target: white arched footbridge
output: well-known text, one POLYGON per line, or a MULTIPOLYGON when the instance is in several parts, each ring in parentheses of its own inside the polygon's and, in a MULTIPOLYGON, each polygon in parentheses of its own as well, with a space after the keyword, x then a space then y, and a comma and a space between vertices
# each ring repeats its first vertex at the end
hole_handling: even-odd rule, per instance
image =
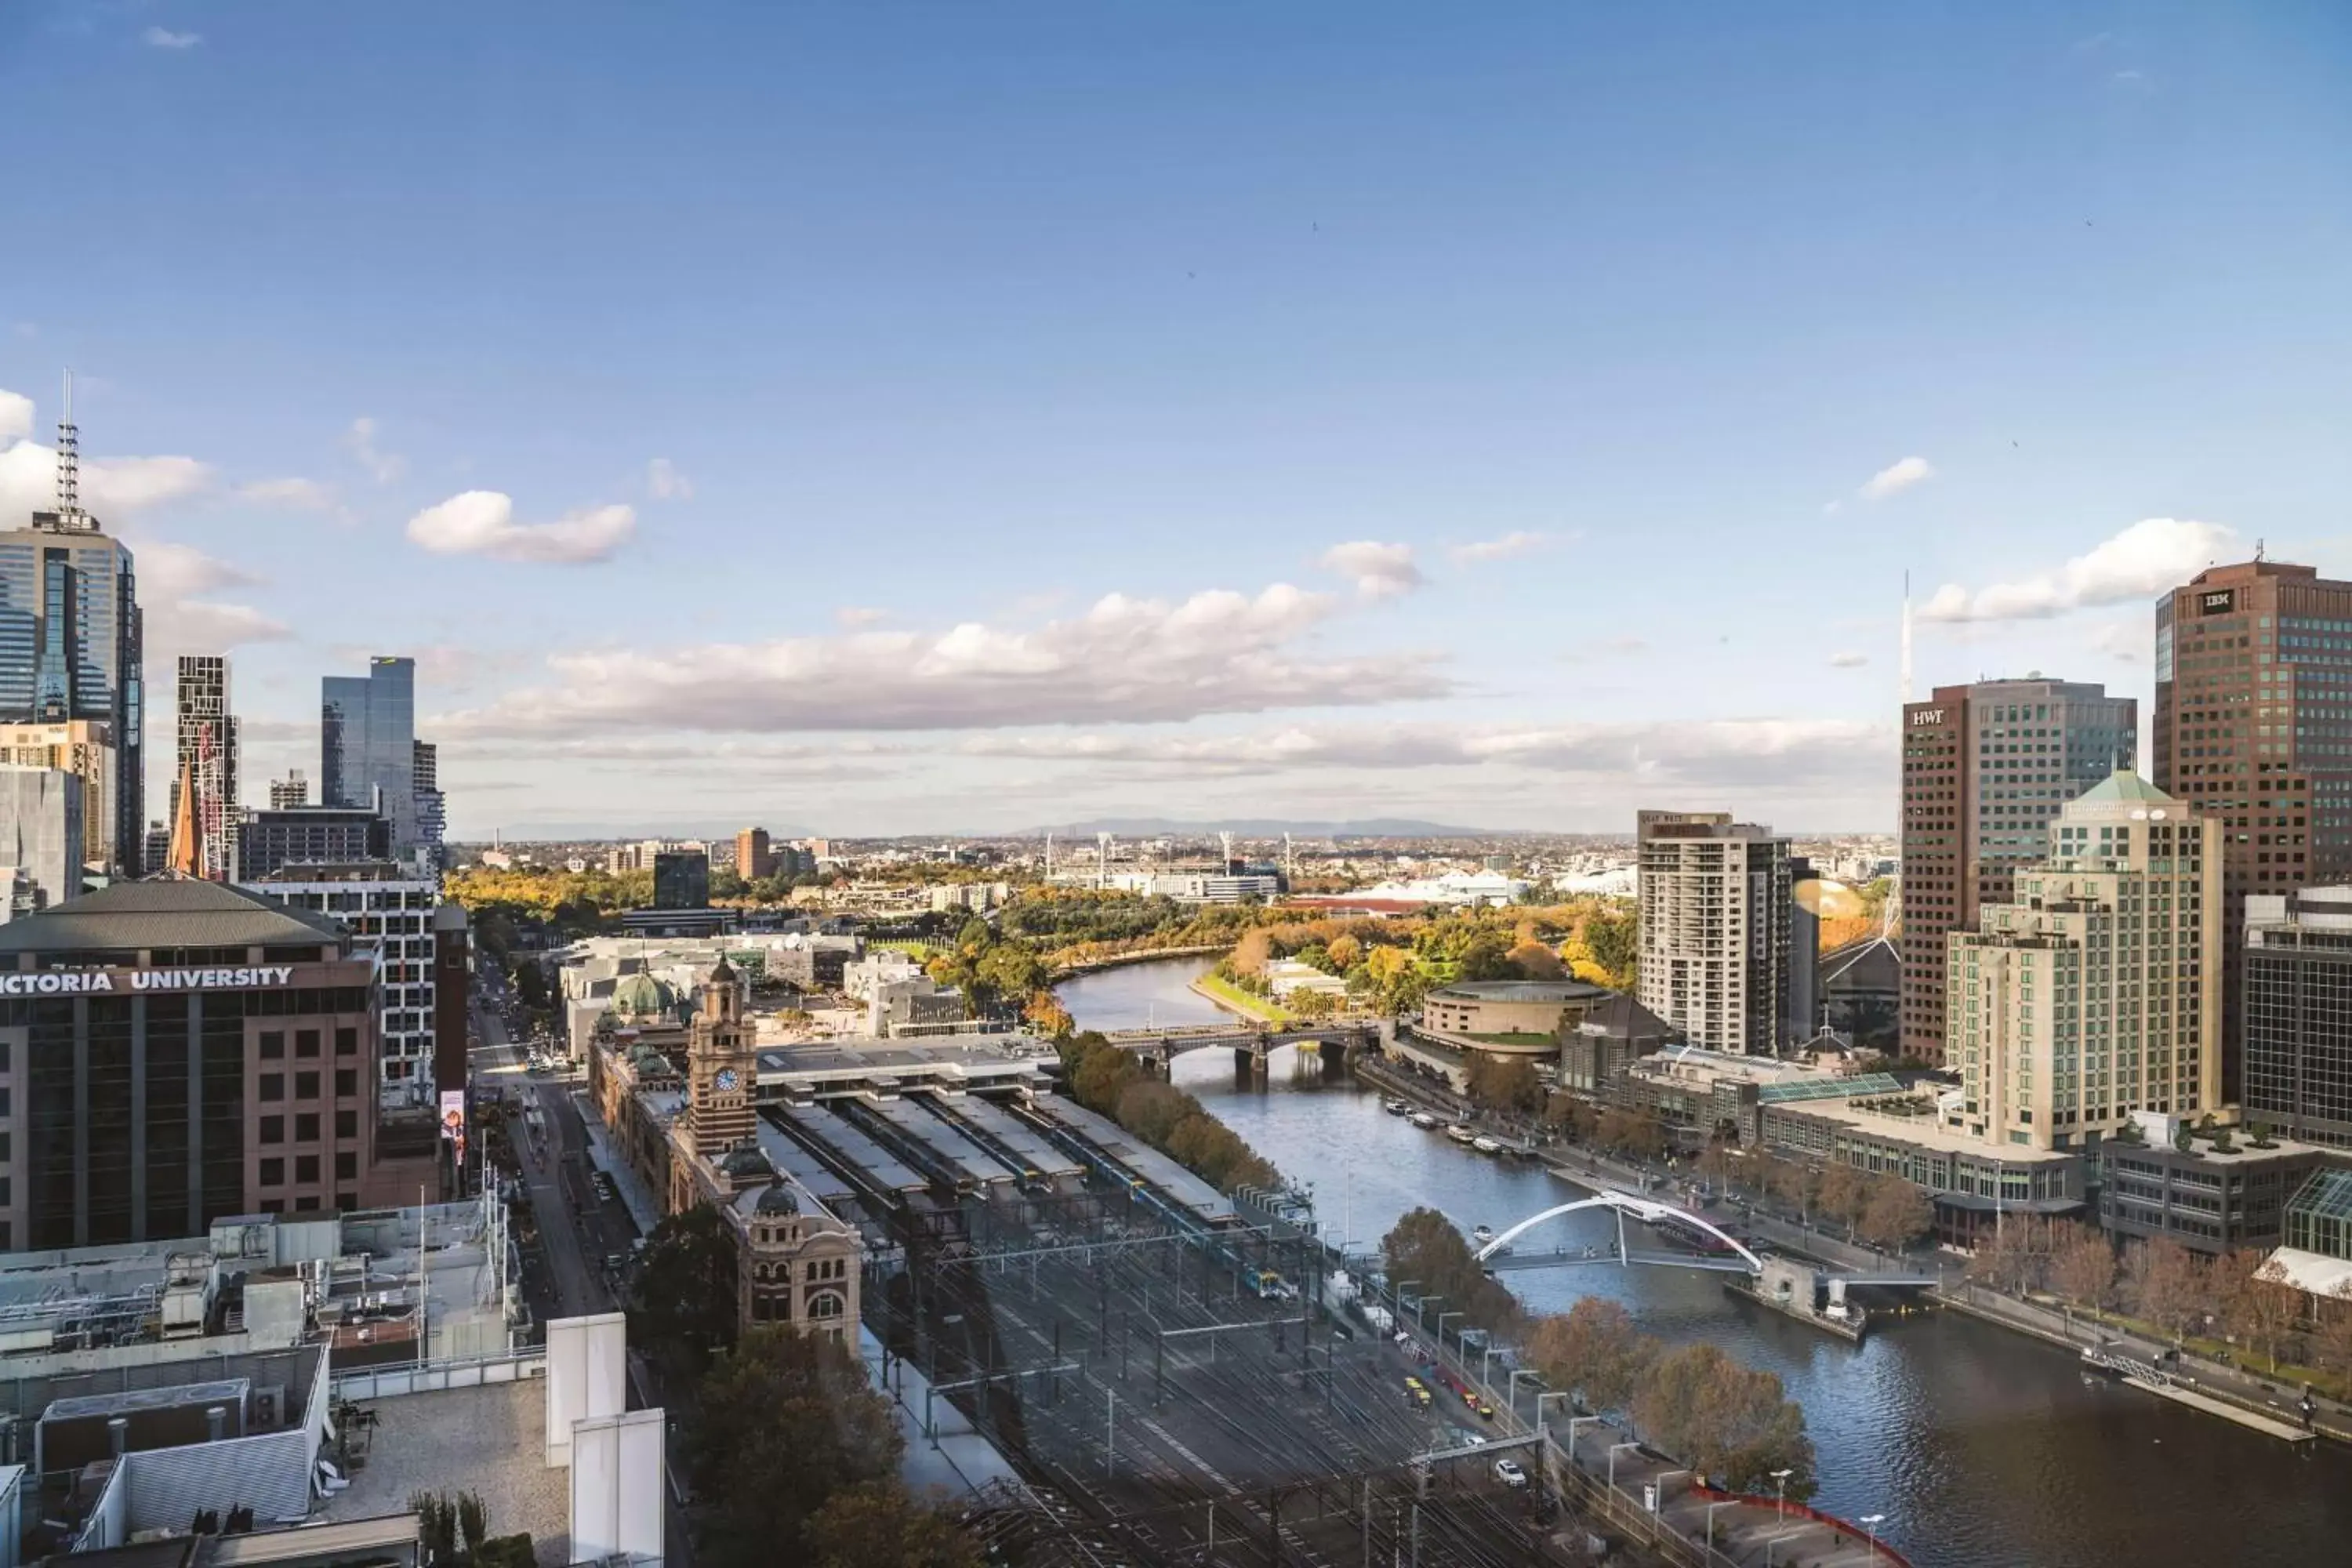
MULTIPOLYGON (((1474 1255, 1476 1261, 1494 1268, 1533 1268, 1579 1260, 1579 1255, 1569 1252, 1517 1256, 1510 1253, 1511 1243, 1533 1227, 1563 1215, 1598 1208, 1615 1211, 1619 1220, 1616 1253, 1597 1255, 1613 1261, 1654 1263, 1762 1274, 1764 1261, 1743 1243, 1702 1216, 1673 1205, 1615 1191, 1602 1191, 1593 1196, 1549 1208, 1509 1227, 1481 1247, 1474 1255), (1726 1246, 1739 1261, 1700 1254, 1672 1253, 1636 1255, 1626 1247, 1622 1223, 1628 1215, 1647 1224, 1664 1223, 1709 1236, 1726 1246)), ((1593 1258, 1592 1249, 1586 1249, 1580 1257, 1593 1258)))

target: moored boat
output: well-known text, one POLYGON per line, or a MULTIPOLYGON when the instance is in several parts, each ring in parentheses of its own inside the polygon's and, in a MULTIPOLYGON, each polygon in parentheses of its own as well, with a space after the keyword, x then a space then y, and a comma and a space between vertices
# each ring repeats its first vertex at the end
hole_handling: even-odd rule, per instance
POLYGON ((1447 1137, 1455 1142, 1466 1144, 1471 1143, 1475 1136, 1466 1124, 1455 1123, 1446 1129, 1447 1137))

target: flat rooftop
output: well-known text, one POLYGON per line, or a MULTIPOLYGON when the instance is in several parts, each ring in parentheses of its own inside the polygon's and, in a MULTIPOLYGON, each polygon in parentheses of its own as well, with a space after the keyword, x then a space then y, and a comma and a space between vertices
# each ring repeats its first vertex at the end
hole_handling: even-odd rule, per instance
POLYGON ((404 1510, 418 1491, 477 1492, 483 1501, 492 1536, 530 1532, 538 1568, 564 1568, 569 1560, 570 1471, 544 1466, 545 1380, 533 1379, 362 1401, 378 1418, 363 1462, 351 1475, 351 1485, 321 1504, 319 1516, 332 1521, 352 1521, 404 1510))
POLYGON ((1988 1142, 1942 1125, 1932 1107, 1917 1116, 1892 1114, 1840 1100, 1820 1099, 1797 1102, 1769 1102, 1764 1109, 1829 1118, 1878 1135, 1903 1140, 1927 1149, 1946 1152, 1972 1154, 2011 1164, 2056 1163, 2081 1158, 2084 1150, 2047 1150, 1988 1142))
POLYGON ((1563 1003, 1611 994, 1606 987, 1577 980, 1545 981, 1499 980, 1496 981, 1459 982, 1432 990, 1428 996, 1443 1000, 1506 1003, 1563 1003))

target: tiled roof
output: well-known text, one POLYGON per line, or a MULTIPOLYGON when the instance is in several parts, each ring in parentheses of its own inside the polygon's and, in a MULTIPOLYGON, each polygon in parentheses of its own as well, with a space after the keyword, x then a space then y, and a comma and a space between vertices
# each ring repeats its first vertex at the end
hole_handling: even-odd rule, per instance
POLYGON ((162 879, 119 883, 0 927, 0 953, 71 950, 110 950, 341 944, 344 928, 331 919, 231 885, 193 879, 162 879))

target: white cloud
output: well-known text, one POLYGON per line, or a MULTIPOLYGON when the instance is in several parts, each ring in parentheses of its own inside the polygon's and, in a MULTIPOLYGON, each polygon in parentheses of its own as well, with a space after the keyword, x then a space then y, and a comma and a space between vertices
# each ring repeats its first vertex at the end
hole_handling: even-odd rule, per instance
POLYGON ((880 608, 868 606, 844 606, 836 609, 835 616, 836 622, 844 627, 856 628, 873 625, 887 618, 888 611, 880 608))
MULTIPOLYGON (((187 457, 134 457, 100 460, 85 458, 79 468, 81 504, 102 521, 123 517, 201 491, 212 481, 210 467, 187 457)), ((26 511, 51 508, 55 502, 56 458, 54 447, 27 439, 0 448, 0 517, 17 527, 26 511)))
POLYGON ((1445 696, 1454 689, 1429 655, 1412 652, 1337 658, 1301 654, 1295 645, 1334 611, 1331 598, 1278 584, 1253 596, 1228 591, 1202 592, 1179 603, 1108 595, 1081 615, 1025 630, 968 622, 940 633, 878 631, 649 651, 617 647, 551 656, 554 686, 513 693, 488 708, 436 721, 446 733, 555 734, 614 723, 709 732, 971 730, 1027 724, 1180 721, 1208 714, 1372 704, 1445 696))
POLYGON ((389 484, 405 471, 405 458, 383 452, 377 445, 378 426, 371 416, 355 418, 341 442, 346 453, 368 471, 377 484, 389 484))
POLYGON ((634 534, 635 519, 633 508, 619 504, 573 511, 552 522, 528 524, 514 521, 512 499, 498 491, 468 490, 415 514, 405 527, 410 541, 432 553, 477 553, 502 560, 544 563, 584 563, 605 561, 634 534))
POLYGON ((0 441, 11 442, 30 437, 33 432, 36 406, 32 399, 23 395, 0 389, 0 441))
POLYGON ((2235 550, 2234 530, 2200 521, 2156 517, 2140 521, 2054 569, 2013 581, 1989 585, 1971 594, 1959 584, 1945 584, 1917 612, 1920 619, 1932 622, 1993 621, 2045 618, 2085 607, 2147 598, 2184 583, 2198 571, 2235 550))
POLYGON ((250 605, 202 597, 227 588, 258 585, 263 580, 250 572, 184 544, 152 540, 132 542, 149 658, 186 651, 218 652, 243 643, 284 639, 292 634, 285 624, 250 605))
POLYGON ((2100 626, 2090 636, 2089 642, 2093 648, 2120 662, 2137 663, 2148 653, 2150 632, 2144 619, 2136 617, 2131 622, 2115 622, 2100 626))
POLYGON ((1465 564, 1519 557, 1541 548, 1549 542, 1549 535, 1539 531, 1513 531, 1493 540, 1474 542, 1455 547, 1449 553, 1455 563, 1465 564))
POLYGON ((657 457, 648 461, 646 483, 648 494, 656 500, 691 500, 696 492, 691 480, 678 470, 669 458, 657 457))
POLYGON ((1934 477, 1935 470, 1925 458, 1910 455, 1874 473, 1856 492, 1863 500, 1874 501, 1885 499, 1934 477))
POLYGON ((334 493, 331 488, 317 481, 296 476, 247 482, 237 487, 236 494, 240 500, 298 510, 322 511, 333 510, 335 506, 334 493))
POLYGON ((202 42, 202 36, 193 32, 174 32, 159 26, 149 26, 142 35, 142 42, 152 47, 175 51, 191 49, 202 42))
POLYGON ((1358 591, 1366 597, 1385 597, 1407 593, 1423 584, 1424 579, 1412 560, 1412 550, 1409 544, 1360 541, 1339 544, 1326 552, 1319 562, 1324 567, 1352 581, 1358 591))
POLYGON ((1155 736, 1127 732, 974 737, 959 747, 967 755, 1097 763, 1131 763, 1223 773, 1262 773, 1299 769, 1379 769, 1512 767, 1625 783, 1784 787, 1811 781, 1842 781, 1855 770, 1883 765, 1892 750, 1891 733, 1882 725, 1837 720, 1743 719, 1739 720, 1490 727, 1428 725, 1297 726, 1252 733, 1209 736, 1155 736))
POLYGON ((1830 667, 1835 668, 1855 668, 1867 666, 1868 657, 1860 651, 1843 650, 1832 654, 1828 660, 1830 667))

